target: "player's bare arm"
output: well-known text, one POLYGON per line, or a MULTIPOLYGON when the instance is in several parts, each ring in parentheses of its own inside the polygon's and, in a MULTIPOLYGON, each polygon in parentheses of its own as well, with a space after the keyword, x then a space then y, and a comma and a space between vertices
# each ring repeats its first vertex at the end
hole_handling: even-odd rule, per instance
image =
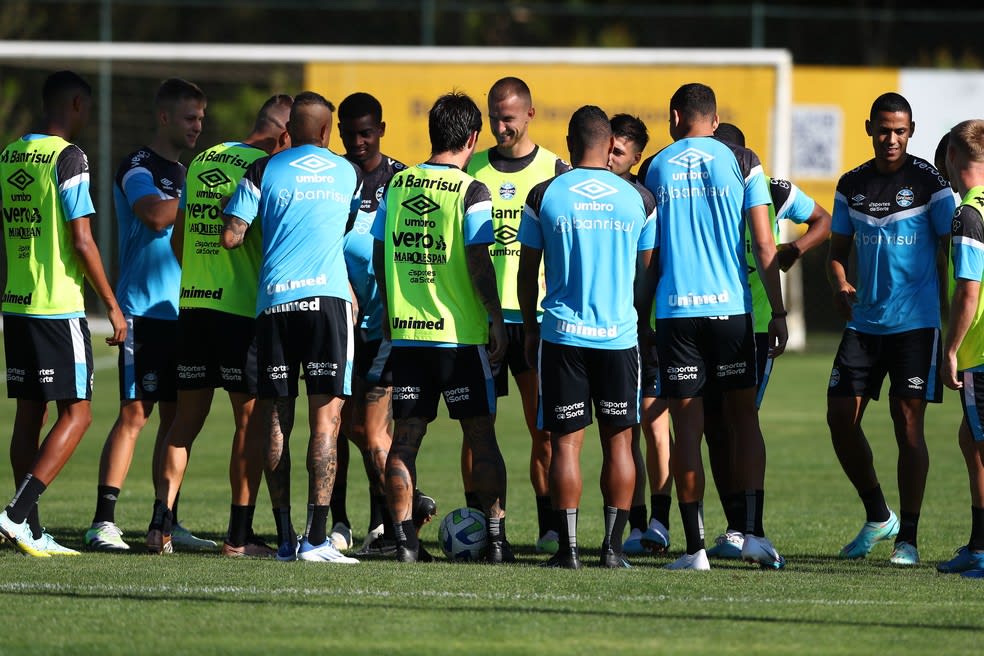
POLYGON ((778 253, 780 270, 787 272, 802 255, 827 240, 830 235, 832 218, 828 211, 819 204, 815 202, 813 211, 806 221, 807 230, 801 237, 787 244, 780 244, 778 253))
POLYGON ((641 352, 648 352, 651 339, 652 328, 650 322, 658 279, 658 249, 654 249, 640 252, 637 257, 637 270, 634 288, 634 304, 637 314, 637 327, 640 344, 641 352))
POLYGON ((748 209, 748 221, 752 236, 752 249, 758 268, 772 311, 772 318, 769 323, 769 343, 770 357, 775 358, 783 353, 788 337, 786 322, 786 314, 782 297, 776 246, 772 231, 768 205, 760 205, 748 209))
POLYGON ((948 387, 955 390, 962 388, 962 383, 957 377, 957 351, 972 324, 977 308, 981 282, 958 278, 953 296, 951 317, 949 322, 944 346, 943 383, 948 387))
POLYGON ((852 237, 848 235, 832 234, 830 240, 827 273, 833 296, 833 301, 835 309, 844 319, 850 321, 852 317, 852 306, 857 300, 856 288, 847 280, 848 261, 853 243, 852 237))
POLYGON ((391 340, 391 335, 389 317, 387 286, 386 279, 386 275, 384 242, 376 240, 373 245, 373 254, 372 259, 374 271, 377 281, 377 285, 381 295, 382 323, 383 335, 386 340, 391 340))
POLYGON ((98 248, 92 236, 89 217, 80 217, 70 222, 72 237, 73 247, 81 264, 86 278, 92 287, 103 301, 107 309, 107 315, 113 329, 113 335, 106 338, 106 343, 111 346, 122 344, 125 340, 127 332, 127 325, 105 273, 98 248))
POLYGON ((171 235, 170 242, 171 248, 179 264, 182 264, 184 229, 185 214, 183 210, 178 208, 173 230, 171 235))
POLYGON ((163 199, 157 196, 148 194, 136 200, 133 205, 134 214, 151 230, 159 232, 175 224, 178 208, 179 199, 173 198, 163 199))
POLYGON ((500 361, 505 354, 507 343, 501 306, 498 291, 496 276, 492 261, 486 243, 466 246, 467 265, 474 289, 487 312, 491 322, 489 359, 493 361, 500 361))
POLYGON ((246 222, 236 217, 228 215, 223 215, 224 225, 222 236, 222 243, 223 247, 230 250, 238 247, 243 243, 248 226, 246 222))
POLYGON ((537 362, 537 353, 540 334, 540 325, 537 320, 537 301, 539 289, 539 272, 542 255, 542 251, 522 244, 520 253, 519 266, 517 276, 517 297, 524 323, 525 343, 524 347, 527 362, 531 367, 536 368, 537 362))

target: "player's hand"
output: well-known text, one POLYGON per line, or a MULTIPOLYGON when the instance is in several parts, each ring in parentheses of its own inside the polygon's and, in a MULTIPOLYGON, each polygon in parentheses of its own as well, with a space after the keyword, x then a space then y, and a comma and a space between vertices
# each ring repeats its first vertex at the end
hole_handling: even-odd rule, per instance
POLYGON ((857 301, 857 296, 855 287, 849 283, 845 283, 840 290, 834 293, 833 297, 833 301, 835 309, 844 319, 850 321, 853 317, 852 307, 857 301))
POLYGON ((785 315, 784 316, 773 317, 769 323, 768 329, 769 351, 769 357, 774 359, 778 357, 784 352, 788 339, 788 334, 785 315))
POLYGON ((962 389, 963 385, 962 381, 957 376, 957 362, 956 353, 947 353, 944 357, 942 375, 942 381, 948 388, 956 390, 962 389))
POLYGON ((508 344, 504 321, 500 315, 492 320, 490 327, 490 331, 488 349, 488 357, 491 362, 500 362, 505 356, 508 344))
POLYGON ((123 344, 127 335, 127 323, 122 313, 118 307, 111 308, 107 315, 113 330, 113 335, 105 338, 106 345, 115 346, 123 344))
POLYGON ((794 242, 777 245, 777 260, 781 271, 787 272, 799 258, 801 256, 801 252, 794 242))
POLYGON ((525 337, 524 350, 525 356, 528 366, 534 370, 538 370, 538 355, 540 338, 539 327, 532 330, 528 328, 524 329, 525 337))

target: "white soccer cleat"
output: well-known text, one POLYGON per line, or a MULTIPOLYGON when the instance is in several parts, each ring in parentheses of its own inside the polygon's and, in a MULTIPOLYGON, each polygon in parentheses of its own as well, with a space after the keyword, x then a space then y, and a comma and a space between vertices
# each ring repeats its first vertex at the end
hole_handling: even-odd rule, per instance
POLYGON ((335 548, 341 551, 345 551, 353 546, 353 538, 351 528, 338 521, 332 528, 329 538, 335 548))
POLYGON ((664 569, 671 570, 684 570, 705 571, 710 570, 710 566, 705 549, 702 549, 694 554, 685 554, 673 562, 665 566, 664 569))
POLYGON ((747 534, 744 538, 744 543, 742 547, 741 557, 743 561, 756 564, 765 569, 780 569, 784 567, 786 561, 778 553, 771 543, 767 538, 747 534))
POLYGON ((96 522, 85 532, 84 541, 86 548, 96 551, 111 552, 120 552, 129 551, 130 547, 122 538, 122 531, 114 522, 96 522))
POLYGON ((50 556, 78 556, 82 554, 78 551, 64 546, 55 541, 53 536, 42 529, 42 537, 38 541, 39 547, 50 556))
POLYGON ((189 530, 177 523, 174 523, 171 534, 171 543, 182 548, 193 549, 213 549, 218 547, 217 543, 211 540, 197 537, 189 530))
POLYGON ((297 560, 313 562, 324 562, 338 564, 358 564, 360 560, 346 556, 336 549, 330 539, 319 545, 311 545, 305 536, 301 541, 298 547, 296 556, 297 560))

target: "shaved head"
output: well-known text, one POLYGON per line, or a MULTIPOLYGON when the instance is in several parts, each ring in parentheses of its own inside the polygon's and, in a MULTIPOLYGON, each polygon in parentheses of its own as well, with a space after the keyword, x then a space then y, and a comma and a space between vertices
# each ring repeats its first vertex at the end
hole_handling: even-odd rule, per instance
POLYGON ((330 133, 333 115, 333 105, 321 95, 313 92, 305 91, 295 97, 290 112, 290 116, 287 128, 293 145, 313 144, 323 146, 327 145, 328 137, 330 133))

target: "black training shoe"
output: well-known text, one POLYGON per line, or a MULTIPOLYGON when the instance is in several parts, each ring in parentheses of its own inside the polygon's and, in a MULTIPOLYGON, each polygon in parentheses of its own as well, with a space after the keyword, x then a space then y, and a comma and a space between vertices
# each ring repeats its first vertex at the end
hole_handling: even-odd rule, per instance
POLYGON ((494 541, 490 541, 487 548, 486 561, 493 564, 515 563, 516 559, 512 551, 509 543, 505 540, 498 540, 494 541))
POLYGON ((418 554, 417 558, 418 562, 427 563, 434 562, 434 558, 425 548, 421 543, 418 548, 418 554))
POLYGON ((561 548, 548 560, 539 566, 546 568, 557 568, 577 570, 581 568, 577 546, 576 547, 561 548))
POLYGON ((395 555, 397 548, 397 541, 394 539, 380 536, 365 545, 358 551, 356 555, 362 557, 376 558, 383 557, 391 557, 395 555))
POLYGON ((610 547, 606 549, 602 549, 599 565, 602 567, 615 569, 630 568, 632 567, 621 552, 617 552, 610 547))
POLYGON ((419 490, 415 490, 413 498, 413 502, 412 517, 414 525, 418 530, 430 521, 435 515, 437 511, 437 503, 433 498, 423 493, 419 490))
POLYGON ((403 563, 413 563, 418 562, 420 549, 419 544, 417 548, 412 548, 405 542, 398 542, 395 551, 397 561, 403 563))

